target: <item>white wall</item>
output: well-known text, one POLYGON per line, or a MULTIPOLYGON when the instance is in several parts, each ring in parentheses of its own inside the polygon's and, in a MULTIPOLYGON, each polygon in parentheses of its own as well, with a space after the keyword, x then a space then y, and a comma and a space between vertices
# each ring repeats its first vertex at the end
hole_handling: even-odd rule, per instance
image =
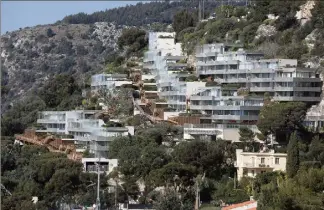
POLYGON ((206 82, 187 82, 186 85, 186 95, 188 96, 192 96, 190 95, 195 94, 195 92, 197 89, 201 87, 205 87, 206 82))
MULTIPOLYGON (((114 168, 118 166, 118 159, 112 159, 100 158, 100 162, 109 163, 108 171, 107 171, 108 173, 112 172, 114 168)), ((86 163, 89 162, 99 162, 99 158, 82 158, 82 160, 81 161, 84 167, 84 171, 86 168, 86 163)))
POLYGON ((243 168, 247 169, 248 171, 247 177, 248 176, 253 176, 252 171, 254 171, 254 177, 257 173, 261 173, 261 171, 285 171, 286 169, 286 158, 287 154, 281 153, 276 153, 272 150, 268 152, 260 152, 256 153, 250 152, 245 152, 244 153, 242 149, 237 149, 236 152, 236 162, 238 170, 238 179, 242 178, 243 174, 243 168), (260 164, 263 164, 267 167, 259 167, 260 164), (275 162, 276 158, 279 158, 279 163, 275 162), (260 162, 263 157, 264 159, 264 163, 260 162))

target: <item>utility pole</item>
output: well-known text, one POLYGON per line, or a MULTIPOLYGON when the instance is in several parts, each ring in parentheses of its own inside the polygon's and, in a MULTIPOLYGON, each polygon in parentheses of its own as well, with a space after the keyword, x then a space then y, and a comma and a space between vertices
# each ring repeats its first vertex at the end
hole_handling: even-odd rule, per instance
POLYGON ((97 204, 96 206, 97 210, 100 210, 100 155, 98 153, 98 146, 97 142, 93 141, 96 145, 96 152, 97 156, 99 159, 97 165, 97 201, 96 199, 97 204))
POLYGON ((118 183, 116 178, 115 183, 115 207, 117 210, 117 202, 118 188, 118 183))
POLYGON ((199 189, 198 180, 198 176, 196 179, 196 197, 195 206, 195 210, 198 210, 199 208, 199 189))

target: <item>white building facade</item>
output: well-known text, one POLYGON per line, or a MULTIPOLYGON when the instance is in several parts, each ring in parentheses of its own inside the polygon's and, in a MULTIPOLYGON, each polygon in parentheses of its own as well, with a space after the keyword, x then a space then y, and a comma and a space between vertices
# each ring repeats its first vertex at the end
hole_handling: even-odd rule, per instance
POLYGON ((121 87, 122 85, 129 84, 133 84, 131 83, 133 82, 128 79, 126 74, 96 74, 91 77, 91 90, 93 91, 97 91, 101 89, 108 89, 121 87))
POLYGON ((81 149, 89 148, 91 152, 99 154, 103 157, 107 156, 106 153, 107 153, 110 142, 114 140, 115 137, 122 136, 134 135, 134 126, 105 127, 104 121, 100 119, 94 119, 94 116, 97 110, 75 110, 73 111, 47 111, 39 112, 38 115, 37 123, 41 125, 43 129, 36 130, 36 132, 63 134, 68 135, 72 135, 76 146, 81 149))
POLYGON ((237 149, 236 152, 236 161, 235 166, 237 169, 237 177, 239 181, 243 176, 254 177, 258 174, 266 172, 279 171, 286 171, 286 164, 287 154, 283 153, 275 153, 274 150, 267 151, 261 152, 255 153, 257 152, 245 152, 244 153, 242 149, 237 149))
POLYGON ((84 172, 97 173, 98 170, 97 163, 100 167, 100 172, 103 173, 109 174, 110 173, 118 166, 118 160, 116 159, 97 158, 96 158, 82 158, 81 163, 82 161, 84 172))
POLYGON ((258 53, 253 53, 247 52, 242 49, 235 51, 229 50, 234 46, 230 46, 223 44, 210 44, 197 47, 196 51, 197 67, 197 72, 201 79, 211 75, 219 84, 237 84, 241 87, 248 88, 250 92, 263 97, 265 93, 269 93, 275 101, 295 101, 312 102, 316 103, 321 100, 322 82, 319 73, 314 69, 297 67, 297 60, 293 59, 262 59, 264 54, 258 53))
MULTIPOLYGON (((201 135, 207 135, 211 136, 217 133, 217 137, 227 140, 235 141, 239 140, 238 128, 243 126, 251 128, 255 132, 259 132, 256 126, 260 110, 263 106, 266 93, 272 100, 279 101, 300 101, 315 104, 321 100, 322 82, 320 76, 314 69, 302 68, 297 68, 297 60, 287 59, 263 59, 262 53, 253 53, 247 52, 242 49, 235 51, 229 50, 235 47, 222 44, 210 44, 197 47, 196 52, 196 68, 198 76, 202 79, 213 78, 214 81, 212 87, 201 87, 194 90, 190 96, 190 112, 205 115, 200 119, 204 122, 200 125, 187 124, 184 133, 184 139, 192 139, 201 135), (200 135, 197 133, 198 128, 200 135)), ((309 121, 305 122, 315 126, 323 126, 322 118, 309 115, 308 119, 313 118, 313 122, 309 121)))

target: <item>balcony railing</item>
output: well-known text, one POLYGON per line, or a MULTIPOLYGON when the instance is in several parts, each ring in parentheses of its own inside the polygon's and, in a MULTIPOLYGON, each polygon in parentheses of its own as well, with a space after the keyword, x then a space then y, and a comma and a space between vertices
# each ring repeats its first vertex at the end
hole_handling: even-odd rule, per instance
POLYGON ((43 130, 36 130, 36 132, 42 132, 57 133, 64 133, 65 131, 65 129, 63 128, 47 128, 43 130))
POLYGON ((37 123, 65 123, 65 119, 37 119, 37 123))
POLYGON ((90 150, 97 151, 108 151, 108 146, 94 145, 90 145, 90 150))
POLYGON ((306 101, 319 102, 321 99, 321 97, 309 97, 293 96, 276 96, 272 98, 277 101, 306 101))
MULTIPOLYGON (((269 164, 252 163, 251 163, 242 163, 241 166, 248 168, 273 168, 273 166, 269 164)), ((235 165, 236 167, 240 167, 240 165, 236 164, 235 165)))
POLYGON ((221 120, 258 120, 258 115, 212 115, 212 119, 221 120))

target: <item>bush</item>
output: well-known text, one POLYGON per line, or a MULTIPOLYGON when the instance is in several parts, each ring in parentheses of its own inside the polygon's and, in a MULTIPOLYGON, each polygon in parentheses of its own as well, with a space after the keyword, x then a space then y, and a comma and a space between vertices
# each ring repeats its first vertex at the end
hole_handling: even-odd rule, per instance
POLYGON ((65 54, 70 55, 74 54, 75 51, 74 51, 72 43, 68 41, 67 40, 66 38, 62 38, 59 43, 59 44, 55 49, 55 53, 60 54, 65 54))
POLYGON ((48 28, 46 33, 48 37, 52 37, 56 35, 51 28, 48 28))
POLYGON ((130 61, 131 62, 127 62, 126 66, 127 64, 127 67, 133 67, 138 66, 138 64, 134 62, 130 61))
POLYGON ((220 84, 215 81, 208 81, 210 82, 206 82, 205 86, 207 87, 220 86, 218 85, 220 84))
POLYGON ((87 55, 88 54, 88 50, 82 45, 77 45, 76 48, 76 54, 79 55, 87 55))
POLYGON ((128 28, 130 29, 125 29, 123 30, 121 35, 118 39, 117 43, 120 49, 124 49, 127 45, 127 54, 130 55, 130 54, 138 52, 142 50, 147 46, 148 42, 148 40, 146 36, 146 32, 143 30, 136 28, 128 28))
POLYGON ((285 47, 281 47, 283 48, 282 50, 284 54, 284 56, 290 59, 300 59, 302 55, 308 53, 308 49, 306 45, 302 43, 293 43, 285 47))
POLYGON ((191 75, 187 77, 185 81, 188 82, 198 81, 198 77, 194 75, 191 75))

